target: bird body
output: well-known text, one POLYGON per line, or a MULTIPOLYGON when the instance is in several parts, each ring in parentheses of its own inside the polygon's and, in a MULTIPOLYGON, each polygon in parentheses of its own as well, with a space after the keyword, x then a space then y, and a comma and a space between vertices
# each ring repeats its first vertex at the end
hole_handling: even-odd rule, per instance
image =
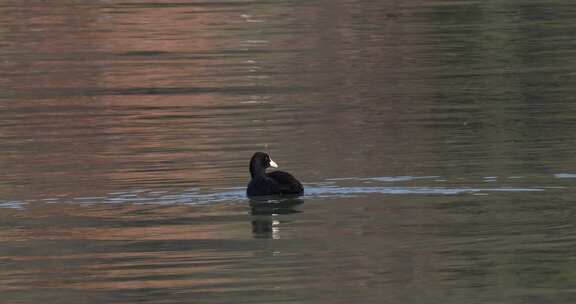
POLYGON ((273 167, 277 168, 277 164, 270 158, 268 154, 261 152, 256 152, 251 159, 250 166, 251 179, 247 188, 247 196, 254 196, 281 195, 302 195, 304 191, 302 184, 292 175, 290 173, 282 171, 274 171, 266 174, 266 169, 269 167, 273 167))

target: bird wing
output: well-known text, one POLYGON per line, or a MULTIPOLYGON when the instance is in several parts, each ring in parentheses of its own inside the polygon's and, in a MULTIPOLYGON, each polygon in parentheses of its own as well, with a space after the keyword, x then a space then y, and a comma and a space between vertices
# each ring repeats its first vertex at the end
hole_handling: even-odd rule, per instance
POLYGON ((274 172, 267 173, 266 176, 271 179, 274 180, 280 189, 281 192, 287 194, 301 194, 303 191, 303 187, 301 183, 293 176, 289 173, 282 171, 272 171, 274 172))

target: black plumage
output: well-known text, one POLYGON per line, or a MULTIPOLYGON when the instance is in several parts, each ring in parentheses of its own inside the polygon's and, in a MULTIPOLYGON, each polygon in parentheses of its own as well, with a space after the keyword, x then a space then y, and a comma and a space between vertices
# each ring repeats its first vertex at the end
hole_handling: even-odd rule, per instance
POLYGON ((303 186, 296 178, 289 173, 282 171, 274 171, 266 174, 266 169, 270 167, 277 167, 276 163, 272 160, 268 154, 261 152, 256 152, 252 157, 250 163, 250 169, 251 179, 247 188, 247 196, 254 196, 279 195, 302 195, 304 190, 303 186))

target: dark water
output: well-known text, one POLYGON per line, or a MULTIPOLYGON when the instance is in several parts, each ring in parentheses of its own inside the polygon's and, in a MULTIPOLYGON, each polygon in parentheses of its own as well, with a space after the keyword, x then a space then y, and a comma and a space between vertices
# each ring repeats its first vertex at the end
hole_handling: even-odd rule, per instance
POLYGON ((348 0, 326 1, 57 1, 3 1, 0 6, 0 292, 2 304, 57 303, 572 303, 576 302, 576 233, 575 218, 576 140, 576 4, 572 1, 366 1, 348 0), (249 157, 255 150, 269 151, 282 168, 302 179, 307 194, 298 201, 282 201, 283 208, 256 205, 253 209, 244 195, 249 157))

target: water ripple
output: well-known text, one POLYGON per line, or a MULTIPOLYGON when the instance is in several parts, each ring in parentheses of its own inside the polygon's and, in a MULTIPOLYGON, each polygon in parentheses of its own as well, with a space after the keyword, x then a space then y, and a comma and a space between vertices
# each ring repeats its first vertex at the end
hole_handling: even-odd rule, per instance
MULTIPOLYGON (((529 186, 524 187, 516 186, 485 187, 479 186, 437 186, 429 185, 391 186, 390 183, 412 182, 422 180, 436 183, 448 180, 435 176, 424 176, 420 177, 404 176, 392 176, 388 177, 368 177, 364 178, 356 177, 332 178, 322 182, 305 184, 305 194, 301 199, 329 198, 333 199, 355 197, 378 194, 383 195, 489 195, 495 193, 541 192, 553 187, 529 186), (356 183, 351 185, 340 185, 339 182, 349 182, 356 183)), ((176 191, 161 191, 149 189, 141 189, 108 193, 104 196, 48 198, 41 200, 45 203, 99 204, 158 204, 163 205, 178 204, 201 205, 220 203, 248 202, 244 187, 230 187, 228 188, 217 188, 210 191, 197 188, 176 191)), ((20 209, 25 208, 27 201, 6 201, 0 203, 0 208, 7 208, 20 209)))

